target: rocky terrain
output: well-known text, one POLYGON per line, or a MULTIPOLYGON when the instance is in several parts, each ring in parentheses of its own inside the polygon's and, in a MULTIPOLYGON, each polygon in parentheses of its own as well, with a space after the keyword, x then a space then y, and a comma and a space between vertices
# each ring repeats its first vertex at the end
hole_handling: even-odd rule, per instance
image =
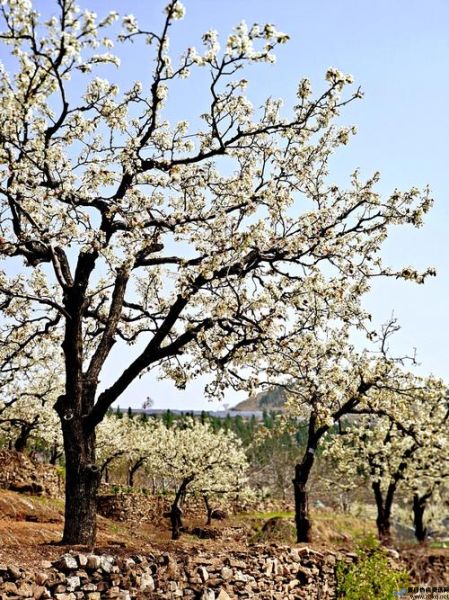
MULTIPOLYGON (((349 562, 357 560, 350 537, 337 534, 337 515, 316 513, 315 542, 308 546, 284 543, 290 524, 288 516, 273 517, 268 513, 229 514, 224 520, 214 521, 212 526, 205 528, 202 507, 193 503, 185 513, 186 530, 180 540, 173 542, 170 538, 169 522, 163 515, 168 506, 167 498, 156 499, 144 494, 109 494, 100 498, 98 524, 98 539, 96 548, 69 548, 56 545, 61 538, 63 519, 63 500, 51 497, 58 489, 47 487, 46 481, 57 481, 56 471, 50 476, 51 467, 43 469, 28 459, 13 455, 9 464, 3 456, 6 469, 0 484, 9 489, 0 490, 0 600, 27 598, 53 598, 57 600, 100 600, 104 598, 131 599, 147 598, 204 600, 265 599, 282 600, 305 599, 328 600, 335 598, 336 566, 340 561, 349 562), (12 491, 18 484, 21 493, 12 491)), ((408 571, 414 584, 449 586, 449 558, 447 549, 409 546, 390 551, 391 565, 408 571)), ((374 527, 359 521, 357 527, 374 527)), ((348 532, 348 522, 344 522, 344 530, 348 532)))
POLYGON ((44 561, 40 569, 28 570, 12 566, 0 565, 0 597, 5 598, 53 598, 57 600, 65 600, 115 598, 124 600, 134 598, 179 598, 209 600, 249 599, 253 598, 286 600, 295 599, 326 600, 335 597, 335 567, 338 560, 352 561, 355 555, 330 553, 325 555, 306 547, 292 548, 286 546, 272 545, 268 546, 253 546, 250 551, 207 553, 202 551, 170 553, 157 551, 150 554, 120 557, 104 554, 67 553, 52 562, 44 561))

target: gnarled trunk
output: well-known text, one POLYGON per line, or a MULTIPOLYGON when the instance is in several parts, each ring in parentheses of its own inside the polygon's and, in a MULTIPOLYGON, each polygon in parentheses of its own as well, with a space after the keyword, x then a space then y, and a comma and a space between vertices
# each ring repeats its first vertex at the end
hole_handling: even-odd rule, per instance
POLYGON ((194 479, 194 475, 190 475, 183 480, 176 494, 175 499, 171 507, 170 516, 172 527, 172 539, 175 540, 179 538, 183 526, 182 521, 182 511, 180 507, 180 503, 185 495, 188 484, 194 479))
POLYGON ((65 499, 65 520, 62 544, 71 545, 81 545, 94 546, 96 537, 96 519, 97 495, 101 473, 95 462, 95 433, 86 431, 82 425, 81 419, 74 418, 67 421, 62 420, 66 466, 65 499))

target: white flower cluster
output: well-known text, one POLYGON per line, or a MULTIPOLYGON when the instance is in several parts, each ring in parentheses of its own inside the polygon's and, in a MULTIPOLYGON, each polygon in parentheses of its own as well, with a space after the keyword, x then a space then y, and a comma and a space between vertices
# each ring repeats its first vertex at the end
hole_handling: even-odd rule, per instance
POLYGON ((161 421, 151 419, 146 423, 135 417, 118 417, 110 414, 101 424, 98 433, 98 460, 100 465, 119 459, 130 467, 137 464, 153 477, 162 479, 172 487, 178 488, 186 477, 193 476, 187 492, 223 496, 240 492, 246 481, 245 472, 248 466, 246 456, 240 441, 233 433, 222 430, 214 433, 210 426, 193 420, 177 423, 168 429, 161 421))

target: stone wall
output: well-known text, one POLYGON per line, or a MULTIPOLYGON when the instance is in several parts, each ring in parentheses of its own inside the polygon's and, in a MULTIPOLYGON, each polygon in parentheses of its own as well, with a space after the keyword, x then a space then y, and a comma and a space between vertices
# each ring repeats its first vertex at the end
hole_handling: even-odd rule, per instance
POLYGON ((149 522, 151 523, 160 522, 164 513, 170 509, 170 499, 166 497, 141 494, 137 493, 120 493, 116 494, 101 495, 98 497, 97 510, 99 514, 116 521, 139 522, 149 522))
POLYGON ((0 452, 0 488, 7 489, 22 493, 28 493, 38 495, 44 495, 52 497, 60 497, 63 492, 63 481, 57 470, 54 466, 33 461, 28 455, 8 450, 2 449, 0 452))
POLYGON ((100 600, 104 598, 114 598, 124 600, 149 598, 156 599, 223 600, 243 599, 284 600, 304 599, 311 600, 330 600, 335 598, 335 567, 338 560, 353 561, 354 555, 329 553, 325 555, 307 548, 294 548, 278 545, 252 547, 246 552, 230 552, 214 554, 196 550, 187 553, 180 550, 175 554, 156 552, 152 555, 123 557, 116 557, 108 555, 69 553, 52 563, 43 563, 41 570, 32 572, 15 567, 0 565, 0 599, 5 600, 15 598, 53 598, 57 600, 100 600))
MULTIPOLYGON (((99 514, 115 521, 160 523, 164 515, 170 511, 171 505, 174 497, 139 493, 127 493, 105 494, 103 487, 102 494, 98 496, 97 509, 99 514)), ((205 521, 207 516, 204 501, 199 497, 188 496, 183 506, 183 515, 188 519, 197 519, 205 521)), ((215 512, 225 514, 218 506, 214 506, 215 512)))

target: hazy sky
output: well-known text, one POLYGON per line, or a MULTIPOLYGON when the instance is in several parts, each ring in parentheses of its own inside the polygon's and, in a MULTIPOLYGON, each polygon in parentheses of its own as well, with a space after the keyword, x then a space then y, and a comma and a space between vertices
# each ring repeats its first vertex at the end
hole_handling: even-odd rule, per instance
MULTIPOLYGON (((391 345, 395 354, 407 352, 416 347, 423 374, 432 372, 449 380, 449 302, 448 167, 449 109, 449 0, 286 0, 184 0, 187 13, 183 21, 175 23, 171 32, 171 46, 175 56, 188 46, 201 47, 201 32, 213 28, 225 37, 242 18, 249 24, 271 22, 291 36, 290 42, 277 51, 277 64, 252 67, 246 76, 250 81, 248 96, 257 102, 266 96, 283 97, 287 106, 293 104, 297 81, 304 76, 310 77, 314 89, 321 89, 326 68, 333 66, 352 74, 365 93, 364 99, 351 105, 341 116, 344 123, 357 125, 359 133, 335 160, 332 176, 341 184, 357 166, 366 177, 378 169, 382 175, 380 190, 386 194, 393 190, 430 184, 436 203, 422 230, 395 229, 385 245, 384 256, 392 266, 436 267, 438 275, 423 286, 395 281, 376 282, 365 301, 377 324, 383 322, 394 313, 403 327, 391 345)), ((155 408, 216 408, 221 406, 204 401, 201 383, 193 383, 184 393, 150 375, 136 382, 118 403, 123 407, 138 406, 150 395, 155 401, 155 408)), ((111 9, 135 14, 143 28, 157 30, 161 22, 164 3, 157 0, 79 0, 80 5, 102 14, 111 9)), ((152 66, 151 59, 132 45, 121 51, 122 70, 110 77, 121 84, 137 79, 147 80, 152 66)), ((186 81, 182 88, 177 88, 170 104, 169 118, 192 120, 197 112, 198 81, 186 81)), ((128 357, 115 356, 110 373, 123 366, 128 357)), ((48 12, 52 0, 39 0, 34 2, 38 9, 48 12)), ((230 393, 227 401, 231 404, 245 395, 230 393)))

